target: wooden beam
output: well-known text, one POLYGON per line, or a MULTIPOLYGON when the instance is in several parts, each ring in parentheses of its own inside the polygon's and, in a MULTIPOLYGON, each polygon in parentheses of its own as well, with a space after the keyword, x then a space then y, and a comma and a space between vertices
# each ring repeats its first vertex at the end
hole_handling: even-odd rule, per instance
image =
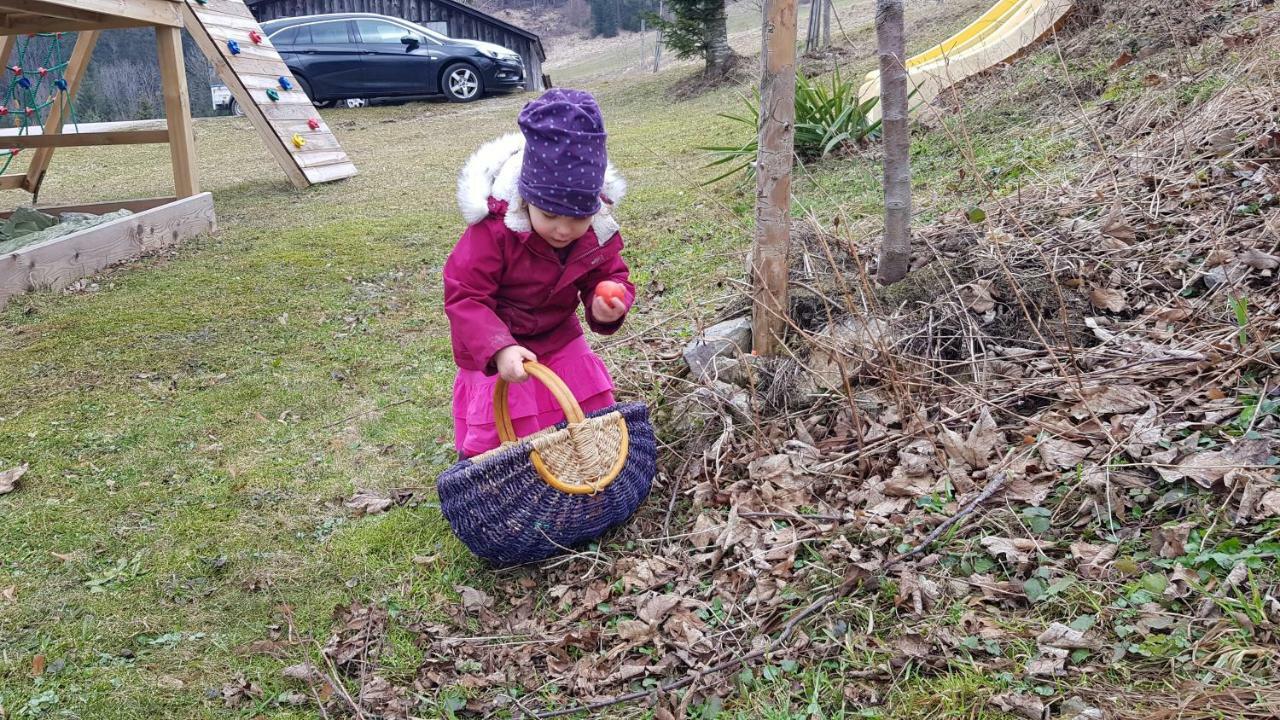
POLYGON ((125 19, 152 25, 181 27, 181 5, 171 0, 0 0, 0 11, 5 10, 82 21, 125 19))
POLYGON ((165 106, 165 111, 172 161, 176 195, 181 198, 195 195, 198 191, 198 178, 196 164, 196 154, 182 47, 181 28, 163 27, 156 26, 156 32, 165 106))
MULTIPOLYGON (((90 31, 77 34, 77 41, 63 73, 69 87, 62 94, 66 102, 56 102, 50 107, 42 133, 43 137, 61 133, 63 123, 62 118, 64 106, 73 103, 86 71, 87 66, 100 35, 99 31, 90 31)), ((54 147, 42 147, 36 150, 21 187, 37 196, 54 151, 54 147)))
POLYGON ((0 175, 0 190, 5 190, 18 189, 22 188, 27 177, 27 173, 13 173, 9 174, 0 175))
POLYGON ((40 0, 0 0, 0 12, 19 14, 30 16, 39 16, 85 22, 102 22, 107 18, 100 13, 73 7, 62 6, 40 0))
POLYGON ((772 356, 778 352, 787 323, 789 310, 788 302, 791 184, 794 144, 797 9, 795 0, 766 0, 765 9, 757 170, 756 229, 752 256, 753 270, 753 350, 761 356, 772 356))
POLYGON ((20 249, 0 258, 0 308, 12 297, 33 290, 61 290, 78 279, 96 274, 105 268, 176 244, 190 238, 216 229, 212 195, 203 193, 76 232, 20 249))
POLYGON ((135 20, 112 18, 96 21, 84 21, 23 14, 25 15, 0 17, 0 33, 17 34, 71 32, 80 32, 96 30, 116 29, 151 26, 147 23, 135 20))
MULTIPOLYGON (((177 201, 177 197, 164 197, 119 201, 110 201, 84 204, 51 206, 37 206, 36 209, 49 215, 60 216, 65 213, 84 213, 100 215, 126 209, 134 213, 138 213, 177 201)), ((7 218, 11 216, 13 211, 0 211, 0 218, 7 218)))
POLYGON ((167 130, 141 130, 133 131, 94 132, 7 136, 0 136, 0 145, 19 148, 47 148, 147 144, 169 143, 169 134, 167 130))

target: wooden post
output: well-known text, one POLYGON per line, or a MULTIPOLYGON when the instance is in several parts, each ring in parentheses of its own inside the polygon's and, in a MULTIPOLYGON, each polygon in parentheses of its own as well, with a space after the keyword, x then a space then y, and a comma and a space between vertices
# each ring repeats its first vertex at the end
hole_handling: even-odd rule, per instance
POLYGON ((885 225, 877 272, 877 281, 887 286, 902 279, 908 274, 911 255, 910 219, 911 215, 910 146, 908 110, 908 77, 905 65, 904 10, 902 0, 877 0, 876 27, 879 52, 884 169, 885 225))
MULTIPOLYGON (((63 123, 63 110, 74 102, 79 87, 85 75, 87 66, 100 35, 99 31, 82 31, 77 36, 77 41, 64 72, 67 88, 61 101, 55 102, 51 105, 42 131, 43 135, 61 134, 63 123)), ((21 187, 33 194, 33 201, 38 195, 43 179, 51 161, 55 148, 51 146, 38 148, 34 154, 21 187)))
POLYGON ((173 168, 176 197, 183 198, 192 196, 198 193, 198 183, 195 147, 183 53, 181 28, 156 26, 156 33, 160 68, 162 80, 165 110, 173 168))
MULTIPOLYGON (((663 28, 660 24, 657 29, 655 42, 653 72, 658 73, 660 69, 661 55, 664 38, 663 28)), ((660 19, 665 19, 663 4, 663 0, 659 0, 657 15, 660 19)))
POLYGON ((753 350, 760 355, 769 356, 777 353, 788 313, 788 290, 790 230, 791 174, 793 164, 796 66, 797 12, 796 0, 766 0, 763 38, 760 120, 757 165, 756 231, 752 257, 753 265, 753 350))
POLYGON ((823 10, 823 17, 822 21, 823 27, 822 43, 824 48, 831 46, 831 20, 833 0, 822 0, 823 10))

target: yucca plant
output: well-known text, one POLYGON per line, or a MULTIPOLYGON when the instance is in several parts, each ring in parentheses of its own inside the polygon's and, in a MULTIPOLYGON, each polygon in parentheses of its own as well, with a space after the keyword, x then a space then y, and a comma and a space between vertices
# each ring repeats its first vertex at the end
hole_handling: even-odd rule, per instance
MULTIPOLYGON (((879 100, 878 96, 859 102, 857 87, 843 81, 838 70, 828 84, 797 74, 795 109, 795 153, 802 159, 809 160, 826 156, 842 148, 860 144, 880 134, 880 120, 869 121, 868 116, 879 100)), ((760 96, 757 90, 752 98, 741 98, 747 112, 735 115, 722 112, 720 116, 749 127, 751 134, 743 144, 727 146, 707 146, 699 148, 719 156, 707 166, 712 167, 732 164, 732 168, 708 182, 713 183, 744 170, 752 177, 757 153, 760 96)))

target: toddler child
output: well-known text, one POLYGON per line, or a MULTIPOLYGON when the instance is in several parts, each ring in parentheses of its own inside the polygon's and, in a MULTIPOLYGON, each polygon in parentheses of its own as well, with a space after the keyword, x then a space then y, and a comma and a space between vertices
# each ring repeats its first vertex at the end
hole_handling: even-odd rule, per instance
POLYGON ((614 404, 612 379, 604 365, 587 344, 576 312, 582 304, 588 326, 601 336, 616 333, 636 298, 622 254, 622 239, 610 211, 622 198, 626 185, 607 160, 605 128, 597 102, 588 92, 555 88, 524 107, 518 118, 519 131, 483 145, 465 165, 459 178, 458 199, 467 227, 444 267, 445 309, 450 322, 453 353, 458 368, 453 397, 456 447, 461 457, 472 457, 500 446, 493 413, 494 386, 499 376, 511 383, 509 398, 514 429, 521 438, 565 420, 555 398, 539 382, 527 383, 524 361, 539 361, 563 379, 587 415, 614 404), (617 283, 623 288, 622 297, 596 292, 602 283, 617 283))

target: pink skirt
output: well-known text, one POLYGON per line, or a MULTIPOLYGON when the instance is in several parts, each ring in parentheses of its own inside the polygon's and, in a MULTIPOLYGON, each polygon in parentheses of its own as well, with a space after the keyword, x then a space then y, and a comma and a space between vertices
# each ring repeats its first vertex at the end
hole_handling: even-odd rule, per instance
MULTIPOLYGON (((455 425, 455 445, 460 454, 471 458, 500 446, 494 417, 493 398, 497 376, 488 376, 481 372, 460 369, 455 382, 453 400, 453 413, 455 425)), ((539 356, 539 362, 547 366, 564 381, 587 415, 614 405, 613 382, 604 364, 589 347, 584 337, 580 336, 554 354, 539 356)), ((515 431, 522 438, 565 420, 565 415, 552 394, 537 379, 510 386, 509 397, 515 431)))

